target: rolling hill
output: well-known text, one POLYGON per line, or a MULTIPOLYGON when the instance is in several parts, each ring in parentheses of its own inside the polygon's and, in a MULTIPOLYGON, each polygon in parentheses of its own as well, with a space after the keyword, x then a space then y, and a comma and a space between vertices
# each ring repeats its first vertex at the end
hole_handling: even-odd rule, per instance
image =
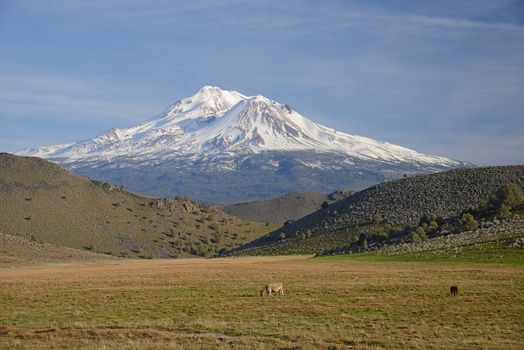
POLYGON ((381 232, 385 225, 398 230, 417 226, 421 217, 434 215, 443 218, 455 217, 470 207, 478 206, 481 201, 486 200, 502 187, 505 183, 512 182, 524 188, 524 165, 471 168, 465 168, 432 174, 419 175, 380 184, 354 194, 326 208, 317 211, 297 221, 233 250, 230 254, 244 255, 255 254, 281 254, 318 252, 346 246, 354 242, 362 232, 381 232), (380 223, 375 223, 377 217, 380 217, 380 223))
POLYGON ((270 199, 230 204, 216 207, 221 211, 237 217, 243 220, 261 222, 267 222, 277 224, 282 224, 286 222, 297 220, 320 209, 324 202, 331 204, 336 201, 344 198, 353 193, 353 191, 338 191, 328 194, 312 192, 300 192, 292 193, 270 199))
POLYGON ((47 243, 41 243, 32 241, 28 239, 17 236, 0 233, 0 265, 15 265, 37 263, 92 262, 100 262, 109 261, 116 258, 108 255, 95 253, 83 250, 70 248, 47 243))
POLYGON ((207 206, 202 206, 186 198, 166 199, 157 199, 132 193, 123 188, 99 181, 93 181, 74 174, 51 162, 36 157, 22 157, 1 152, 0 162, 0 232, 17 236, 36 242, 47 243, 124 257, 162 258, 190 256, 211 256, 221 249, 229 248, 257 237, 270 230, 271 226, 246 222, 207 206))

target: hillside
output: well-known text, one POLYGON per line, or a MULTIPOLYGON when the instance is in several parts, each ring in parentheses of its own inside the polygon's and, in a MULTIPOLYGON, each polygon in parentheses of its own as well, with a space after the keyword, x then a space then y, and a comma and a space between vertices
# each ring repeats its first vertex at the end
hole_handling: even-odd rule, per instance
POLYGON ((383 231, 398 231, 417 226, 421 217, 434 215, 441 218, 455 217, 468 208, 478 206, 480 202, 488 199, 507 182, 512 182, 524 187, 524 165, 508 166, 458 169, 440 173, 420 175, 383 183, 359 192, 328 207, 320 210, 263 237, 230 252, 232 254, 243 254, 306 253, 323 251, 353 244, 361 232, 383 234, 383 231), (380 218, 379 223, 373 218, 380 218))
POLYGON ((28 149, 16 154, 42 157, 63 165, 81 175, 123 185, 133 191, 161 197, 187 196, 204 203, 223 204, 269 198, 292 192, 314 192, 327 193, 343 188, 361 189, 405 175, 439 171, 466 166, 470 164, 438 156, 428 155, 397 145, 335 130, 315 122, 288 105, 260 96, 247 96, 235 91, 205 85, 193 95, 180 99, 158 115, 137 125, 123 128, 114 128, 101 135, 74 143, 28 149))
POLYGON ((103 254, 98 254, 88 251, 70 248, 47 243, 38 243, 22 237, 0 233, 0 266, 5 265, 12 265, 36 263, 79 262, 98 262, 109 261, 117 258, 103 254))
POLYGON ((351 191, 338 191, 330 194, 326 194, 313 192, 301 192, 291 193, 281 196, 265 200, 236 203, 216 207, 221 211, 247 221, 266 222, 277 224, 282 224, 290 220, 294 221, 312 213, 321 208, 322 204, 326 202, 330 204, 336 201, 346 197, 354 192, 351 191))
POLYGON ((157 199, 138 195, 116 186, 98 181, 92 181, 74 174, 51 162, 38 158, 17 156, 0 153, 0 231, 42 243, 51 243, 79 249, 125 257, 158 257, 209 256, 224 248, 230 248, 240 243, 258 237, 272 228, 265 225, 245 222, 207 206, 201 206, 186 198, 169 199, 157 199))

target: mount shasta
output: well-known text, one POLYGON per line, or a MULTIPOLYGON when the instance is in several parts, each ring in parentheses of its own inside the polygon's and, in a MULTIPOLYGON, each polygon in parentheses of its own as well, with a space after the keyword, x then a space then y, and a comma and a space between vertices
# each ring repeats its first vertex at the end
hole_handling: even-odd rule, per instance
POLYGON ((469 165, 447 158, 422 154, 410 149, 360 136, 347 134, 318 124, 306 118, 290 107, 262 96, 246 96, 240 93, 205 85, 192 96, 179 100, 153 119, 129 128, 116 128, 94 138, 74 143, 24 150, 16 154, 42 157, 63 165, 81 175, 121 184, 132 190, 157 196, 184 195, 204 202, 222 203, 271 197, 294 191, 315 191, 327 193, 334 190, 347 188, 360 189, 376 183, 410 174, 438 171, 469 165))

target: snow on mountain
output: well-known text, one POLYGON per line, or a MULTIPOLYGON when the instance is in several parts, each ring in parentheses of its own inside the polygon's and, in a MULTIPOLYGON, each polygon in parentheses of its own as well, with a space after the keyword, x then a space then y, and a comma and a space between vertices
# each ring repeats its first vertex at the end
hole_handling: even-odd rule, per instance
POLYGON ((273 197, 292 192, 310 191, 327 193, 342 189, 358 190, 374 184, 410 174, 438 171, 469 165, 446 158, 422 154, 404 147, 341 132, 313 122, 290 107, 262 96, 251 96, 210 86, 204 86, 192 96, 181 99, 150 120, 128 128, 116 128, 94 138, 70 144, 45 147, 23 151, 17 154, 42 157, 61 164, 81 175, 123 185, 130 190, 150 195, 163 197, 181 195, 210 203, 228 203, 273 197))
MULTIPOLYGON (((313 122, 289 107, 262 96, 246 96, 235 91, 223 90, 217 87, 205 86, 192 96, 179 100, 158 116, 141 124, 129 128, 113 129, 102 135, 76 143, 32 149, 18 152, 19 155, 32 155, 57 161, 75 167, 74 163, 79 162, 95 163, 99 161, 110 161, 124 158, 130 161, 136 160, 143 161, 158 159, 163 160, 185 158, 197 159, 220 155, 237 156, 260 153, 267 151, 305 151, 319 153, 334 153, 358 160, 393 163, 407 163, 425 166, 436 165, 446 167, 460 166, 462 163, 443 157, 425 155, 410 149, 360 136, 346 134, 313 122)), ((316 163, 309 166, 318 167, 323 165, 316 163)))

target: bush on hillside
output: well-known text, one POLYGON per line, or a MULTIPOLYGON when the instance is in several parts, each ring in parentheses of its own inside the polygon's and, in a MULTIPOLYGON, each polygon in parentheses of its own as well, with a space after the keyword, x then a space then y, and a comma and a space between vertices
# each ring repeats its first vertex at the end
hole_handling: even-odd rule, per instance
POLYGON ((462 231, 472 231, 476 230, 479 226, 478 222, 477 221, 473 215, 469 213, 464 213, 466 214, 463 214, 460 220, 460 227, 462 231))
POLYGON ((374 225, 378 225, 382 223, 383 223, 384 219, 384 217, 379 213, 378 213, 373 216, 373 220, 372 220, 374 225))

